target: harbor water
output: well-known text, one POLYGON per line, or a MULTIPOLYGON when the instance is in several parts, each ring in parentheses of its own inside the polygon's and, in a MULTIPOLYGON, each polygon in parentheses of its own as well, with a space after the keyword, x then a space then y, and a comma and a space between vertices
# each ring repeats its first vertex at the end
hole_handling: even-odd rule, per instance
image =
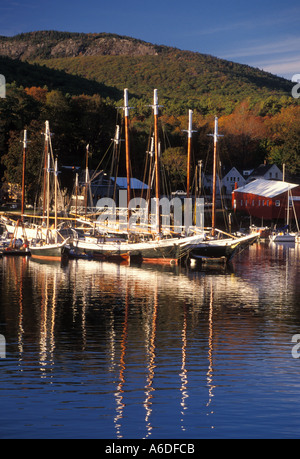
POLYGON ((41 263, 28 258, 8 257, 0 260, 0 329, 2 352, 0 360, 0 438, 58 438, 141 439, 300 438, 300 350, 297 345, 300 332, 300 245, 257 243, 236 256, 230 267, 193 268, 170 266, 133 266, 84 260, 74 260, 61 263, 41 263))

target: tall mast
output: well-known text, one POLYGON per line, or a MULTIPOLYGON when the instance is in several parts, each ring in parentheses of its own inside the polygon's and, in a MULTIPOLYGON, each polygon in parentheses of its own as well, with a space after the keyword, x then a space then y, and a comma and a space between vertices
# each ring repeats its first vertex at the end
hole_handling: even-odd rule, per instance
POLYGON ((148 153, 150 158, 149 161, 149 170, 148 185, 147 196, 146 200, 148 204, 148 211, 149 209, 150 196, 151 192, 152 184, 153 166, 153 157, 155 152, 154 151, 154 138, 152 135, 150 143, 150 151, 146 152, 148 153))
POLYGON ((86 165, 85 172, 86 170, 85 179, 85 220, 87 217, 87 212, 88 194, 88 168, 89 150, 89 143, 86 147, 86 165))
POLYGON ((50 166, 50 151, 48 151, 47 172, 47 234, 50 227, 50 166))
POLYGON ((158 130, 158 121, 159 109, 158 100, 157 89, 154 89, 154 101, 152 107, 154 111, 154 139, 155 161, 155 187, 156 209, 156 231, 159 235, 161 232, 161 223, 159 209, 160 190, 159 163, 159 153, 158 130))
POLYGON ((214 137, 214 146, 213 167, 213 185, 212 206, 212 236, 215 236, 215 231, 216 203, 216 182, 217 154, 217 147, 218 137, 222 137, 218 133, 218 119, 219 118, 215 117, 214 132, 214 134, 208 134, 214 137))
POLYGON ((75 188, 75 197, 76 195, 75 200, 75 229, 77 226, 77 216, 78 200, 78 173, 76 173, 75 188))
POLYGON ((50 136, 49 131, 49 121, 45 121, 45 139, 44 158, 44 177, 43 196, 43 222, 45 221, 46 205, 46 198, 47 178, 47 166, 48 160, 49 140, 50 136))
POLYGON ((119 157, 121 140, 120 135, 120 126, 116 124, 116 129, 114 138, 112 139, 114 143, 113 155, 113 159, 111 168, 109 185, 108 190, 108 196, 110 196, 111 177, 114 171, 114 184, 113 195, 113 199, 115 202, 116 192, 117 183, 118 171, 119 157), (115 165, 115 170, 114 168, 115 165))
POLYGON ((55 239, 57 243, 57 202, 58 182, 58 172, 57 157, 55 160, 54 176, 55 180, 55 239))
POLYGON ((192 121, 193 111, 191 110, 189 110, 189 119, 188 130, 186 131, 184 131, 188 133, 188 147, 187 166, 187 196, 189 199, 190 193, 190 179, 191 163, 191 159, 192 139, 192 133, 196 131, 193 131, 192 128, 192 121))
POLYGON ((25 198, 25 176, 26 164, 26 160, 27 140, 27 130, 24 130, 23 147, 23 161, 22 180, 22 194, 21 213, 21 220, 22 224, 24 220, 24 216, 25 198))
POLYGON ((129 137, 129 109, 130 109, 128 105, 128 88, 124 89, 124 108, 123 106, 125 117, 125 137, 126 159, 126 166, 127 188, 127 199, 128 219, 128 223, 129 221, 130 216, 129 209, 129 204, 131 197, 130 175, 130 158, 129 137))

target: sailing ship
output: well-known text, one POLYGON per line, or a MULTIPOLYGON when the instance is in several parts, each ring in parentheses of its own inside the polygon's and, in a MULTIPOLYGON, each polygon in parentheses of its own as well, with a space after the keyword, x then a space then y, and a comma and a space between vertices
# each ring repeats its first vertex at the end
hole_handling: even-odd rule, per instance
POLYGON ((49 126, 49 122, 45 121, 45 166, 47 163, 47 169, 45 170, 47 187, 44 195, 47 201, 46 238, 35 240, 31 240, 29 248, 32 258, 47 260, 60 261, 62 257, 67 240, 63 240, 62 242, 58 242, 57 219, 57 192, 58 184, 57 175, 58 177, 57 158, 55 161, 54 171, 51 167, 51 158, 53 162, 53 155, 51 145, 51 139, 49 126), (50 227, 50 176, 51 172, 54 172, 54 196, 55 194, 54 205, 55 214, 54 233, 50 227))

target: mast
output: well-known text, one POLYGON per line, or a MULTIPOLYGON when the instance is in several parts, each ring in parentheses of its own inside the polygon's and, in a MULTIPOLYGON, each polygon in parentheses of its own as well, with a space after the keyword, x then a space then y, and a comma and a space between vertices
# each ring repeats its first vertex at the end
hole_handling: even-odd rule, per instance
POLYGON ((212 236, 215 236, 215 228, 216 206, 216 181, 217 153, 217 147, 218 137, 222 137, 218 133, 218 119, 219 118, 215 117, 214 132, 214 134, 209 134, 209 135, 214 137, 214 145, 213 166, 213 185, 212 206, 212 236))
POLYGON ((191 159, 192 139, 192 133, 196 131, 193 131, 192 128, 192 121, 193 111, 191 110, 189 110, 189 121, 188 130, 186 131, 184 131, 188 133, 188 147, 187 166, 187 198, 191 197, 190 196, 190 179, 191 163, 191 159))
POLYGON ((55 175, 55 240, 57 244, 57 199, 58 177, 58 172, 57 157, 55 160, 54 177, 55 175))
POLYGON ((22 180, 22 194, 21 213, 21 220, 22 224, 24 222, 24 218, 25 198, 25 176, 26 164, 26 160, 27 140, 27 130, 24 130, 23 147, 23 161, 22 180))
POLYGON ((75 202, 75 229, 77 226, 77 216, 78 200, 78 173, 76 173, 75 188, 75 197, 76 195, 75 202))
POLYGON ((45 221, 46 205, 46 197, 47 179, 47 168, 48 156, 48 152, 49 148, 48 147, 50 134, 49 133, 49 121, 45 121, 45 139, 44 158, 44 177, 43 196, 43 222, 45 221))
POLYGON ((50 222, 49 224, 50 218, 50 153, 48 150, 47 173, 47 237, 50 226, 50 222))
POLYGON ((159 165, 159 154, 158 131, 158 120, 159 110, 157 90, 158 89, 154 89, 154 102, 152 107, 154 111, 154 139, 155 161, 155 188, 156 210, 156 231, 159 235, 161 232, 161 223, 159 210, 160 188, 159 165))
POLYGON ((287 221, 286 223, 288 228, 288 232, 289 232, 290 222, 290 211, 289 206, 290 208, 289 204, 290 200, 290 190, 288 187, 287 196, 287 221))
POLYGON ((153 175, 153 157, 155 152, 154 151, 154 138, 152 135, 150 145, 150 150, 146 153, 148 153, 150 158, 149 163, 149 167, 148 186, 147 195, 146 200, 148 204, 148 211, 149 209, 150 197, 152 185, 153 175))
POLYGON ((110 174, 109 181, 108 191, 108 195, 110 198, 111 178, 114 172, 114 180, 113 195, 113 199, 115 202, 116 191, 118 172, 119 156, 121 140, 120 137, 120 126, 116 124, 116 129, 114 138, 112 139, 114 143, 113 153, 113 157, 110 174), (114 168, 115 165, 115 170, 114 168))
POLYGON ((127 188, 127 198, 128 220, 128 225, 129 223, 130 214, 129 209, 129 205, 131 197, 130 175, 130 158, 129 137, 129 116, 128 95, 128 88, 124 89, 124 108, 123 106, 125 117, 125 137, 126 159, 126 166, 127 188))
POLYGON ((85 171, 86 169, 85 184, 85 220, 87 217, 87 210, 88 192, 88 167, 89 149, 89 143, 86 147, 86 166, 85 171))

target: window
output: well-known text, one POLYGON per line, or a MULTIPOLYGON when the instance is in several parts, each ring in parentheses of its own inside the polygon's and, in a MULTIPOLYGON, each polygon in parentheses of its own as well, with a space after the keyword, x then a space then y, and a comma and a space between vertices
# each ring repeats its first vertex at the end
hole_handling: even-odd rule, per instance
POLYGON ((275 206, 278 207, 280 207, 280 200, 276 200, 275 202, 275 206))

